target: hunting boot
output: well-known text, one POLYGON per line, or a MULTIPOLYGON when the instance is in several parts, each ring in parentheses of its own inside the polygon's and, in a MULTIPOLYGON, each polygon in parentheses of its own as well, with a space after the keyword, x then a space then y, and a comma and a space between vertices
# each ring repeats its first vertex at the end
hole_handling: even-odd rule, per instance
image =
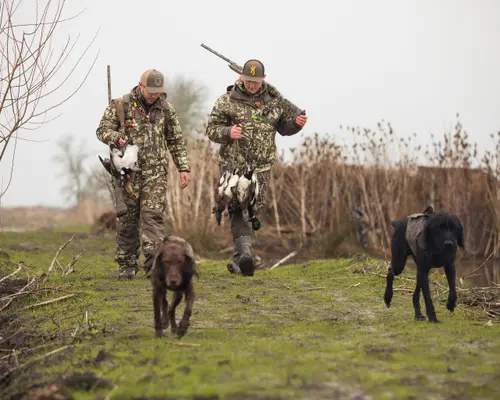
POLYGON ((254 265, 251 253, 251 236, 253 232, 251 224, 244 220, 240 205, 231 204, 228 208, 231 225, 231 229, 233 240, 235 247, 232 260, 227 265, 228 271, 232 273, 242 274, 248 276, 254 275, 253 274, 254 265))
POLYGON ((251 242, 251 236, 241 236, 235 240, 236 247, 239 251, 240 255, 238 262, 239 268, 241 271, 242 275, 247 276, 253 276, 255 268, 254 262, 254 258, 252 254, 251 247, 252 243, 251 242))
POLYGON ((125 278, 132 279, 137 273, 138 268, 137 266, 137 262, 140 256, 140 250, 136 250, 135 260, 135 264, 133 265, 120 265, 119 268, 119 278, 125 278))
POLYGON ((241 274, 241 271, 239 267, 238 262, 240 254, 239 250, 235 243, 235 247, 232 259, 230 261, 227 265, 227 268, 230 273, 241 274))
POLYGON ((119 278, 126 278, 131 279, 136 275, 137 269, 134 267, 126 265, 119 267, 119 278))

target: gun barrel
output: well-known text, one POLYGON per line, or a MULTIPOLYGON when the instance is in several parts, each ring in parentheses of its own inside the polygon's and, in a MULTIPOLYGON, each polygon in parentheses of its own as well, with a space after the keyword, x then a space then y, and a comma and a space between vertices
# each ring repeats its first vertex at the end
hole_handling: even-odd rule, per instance
POLYGON ((234 63, 231 60, 214 50, 212 49, 208 46, 202 43, 201 46, 212 53, 216 55, 222 59, 229 63, 234 63))

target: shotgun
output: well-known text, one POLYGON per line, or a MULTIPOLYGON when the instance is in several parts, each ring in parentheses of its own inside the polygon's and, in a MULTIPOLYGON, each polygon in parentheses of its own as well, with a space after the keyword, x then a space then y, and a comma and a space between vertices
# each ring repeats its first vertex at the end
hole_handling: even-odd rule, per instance
MULTIPOLYGON (((202 47, 210 52, 215 55, 227 62, 230 69, 239 74, 241 74, 243 70, 243 67, 238 64, 225 56, 206 45, 202 43, 201 42, 201 47, 202 47)), ((293 108, 296 108, 289 100, 285 99, 284 100, 287 104, 293 108)), ((304 115, 306 114, 305 110, 302 110, 299 115, 304 115)))
MULTIPOLYGON (((117 217, 123 216, 127 211, 127 207, 124 201, 123 194, 122 185, 122 181, 120 173, 113 166, 110 159, 107 158, 103 160, 99 155, 98 157, 103 166, 106 170, 114 179, 115 211, 117 217)), ((108 64, 107 69, 107 74, 108 96, 108 106, 111 102, 111 86, 110 67, 108 64)))

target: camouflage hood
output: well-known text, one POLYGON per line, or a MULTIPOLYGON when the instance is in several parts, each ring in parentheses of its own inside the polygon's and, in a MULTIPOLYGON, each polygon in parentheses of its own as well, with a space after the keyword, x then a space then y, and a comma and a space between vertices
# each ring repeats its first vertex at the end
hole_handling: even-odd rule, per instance
POLYGON ((267 103, 274 98, 280 98, 282 97, 279 91, 275 87, 268 83, 264 81, 258 92, 254 94, 251 93, 245 88, 242 80, 238 79, 234 84, 227 87, 227 91, 229 95, 230 99, 237 101, 252 103, 259 101, 262 103, 267 103))
POLYGON ((144 174, 156 174, 168 168, 168 151, 170 151, 173 160, 179 171, 190 171, 185 144, 177 114, 174 108, 167 100, 166 94, 162 93, 158 99, 151 105, 147 104, 140 93, 137 85, 126 95, 119 99, 114 99, 105 111, 96 133, 99 140, 107 144, 111 142, 117 143, 119 138, 126 137, 135 144, 139 145, 139 152, 138 163, 144 174), (117 107, 124 106, 124 127, 120 124, 117 112, 117 107))
POLYGON ((209 117, 206 134, 213 142, 221 144, 219 155, 219 164, 222 169, 231 169, 238 165, 238 157, 245 160, 246 168, 256 168, 261 171, 270 169, 274 165, 276 158, 275 134, 277 132, 284 136, 294 135, 300 131, 301 127, 295 122, 295 118, 302 110, 284 98, 276 88, 265 81, 258 92, 253 94, 246 90, 242 81, 238 79, 234 84, 227 87, 226 93, 218 98, 209 117), (242 137, 237 141, 230 139, 230 130, 236 123, 242 127, 242 137))

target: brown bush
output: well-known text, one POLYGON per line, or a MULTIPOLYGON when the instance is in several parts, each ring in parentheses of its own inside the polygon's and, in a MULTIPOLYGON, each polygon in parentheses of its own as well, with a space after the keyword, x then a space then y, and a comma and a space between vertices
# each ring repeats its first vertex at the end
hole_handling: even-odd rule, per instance
MULTIPOLYGON (((453 211, 464 221, 466 255, 480 257, 499 250, 500 194, 497 178, 499 174, 500 134, 492 136, 495 151, 489 151, 479 160, 475 144, 471 144, 460 123, 456 123, 455 132, 445 134, 442 141, 434 139, 432 144, 424 149, 414 144, 415 135, 405 138, 397 138, 389 124, 381 121, 376 130, 353 128, 344 130, 353 137, 353 145, 342 144, 332 136, 321 137, 317 134, 306 138, 300 148, 292 150, 293 159, 286 163, 281 156, 274 169, 266 208, 263 215, 263 227, 256 238, 256 252, 263 251, 283 252, 303 246, 314 250, 316 256, 329 256, 338 254, 339 245, 348 246, 357 252, 359 222, 352 213, 358 207, 362 209, 368 247, 376 252, 385 251, 389 255, 391 229, 390 220, 421 211, 430 203, 438 210, 453 211)), ((167 198, 166 229, 168 233, 183 235, 197 249, 204 249, 206 254, 214 254, 231 245, 228 220, 224 218, 221 226, 217 226, 211 211, 214 204, 213 191, 219 179, 215 148, 207 139, 188 143, 192 169, 190 186, 185 190, 180 190, 179 175, 171 161, 167 198)))

